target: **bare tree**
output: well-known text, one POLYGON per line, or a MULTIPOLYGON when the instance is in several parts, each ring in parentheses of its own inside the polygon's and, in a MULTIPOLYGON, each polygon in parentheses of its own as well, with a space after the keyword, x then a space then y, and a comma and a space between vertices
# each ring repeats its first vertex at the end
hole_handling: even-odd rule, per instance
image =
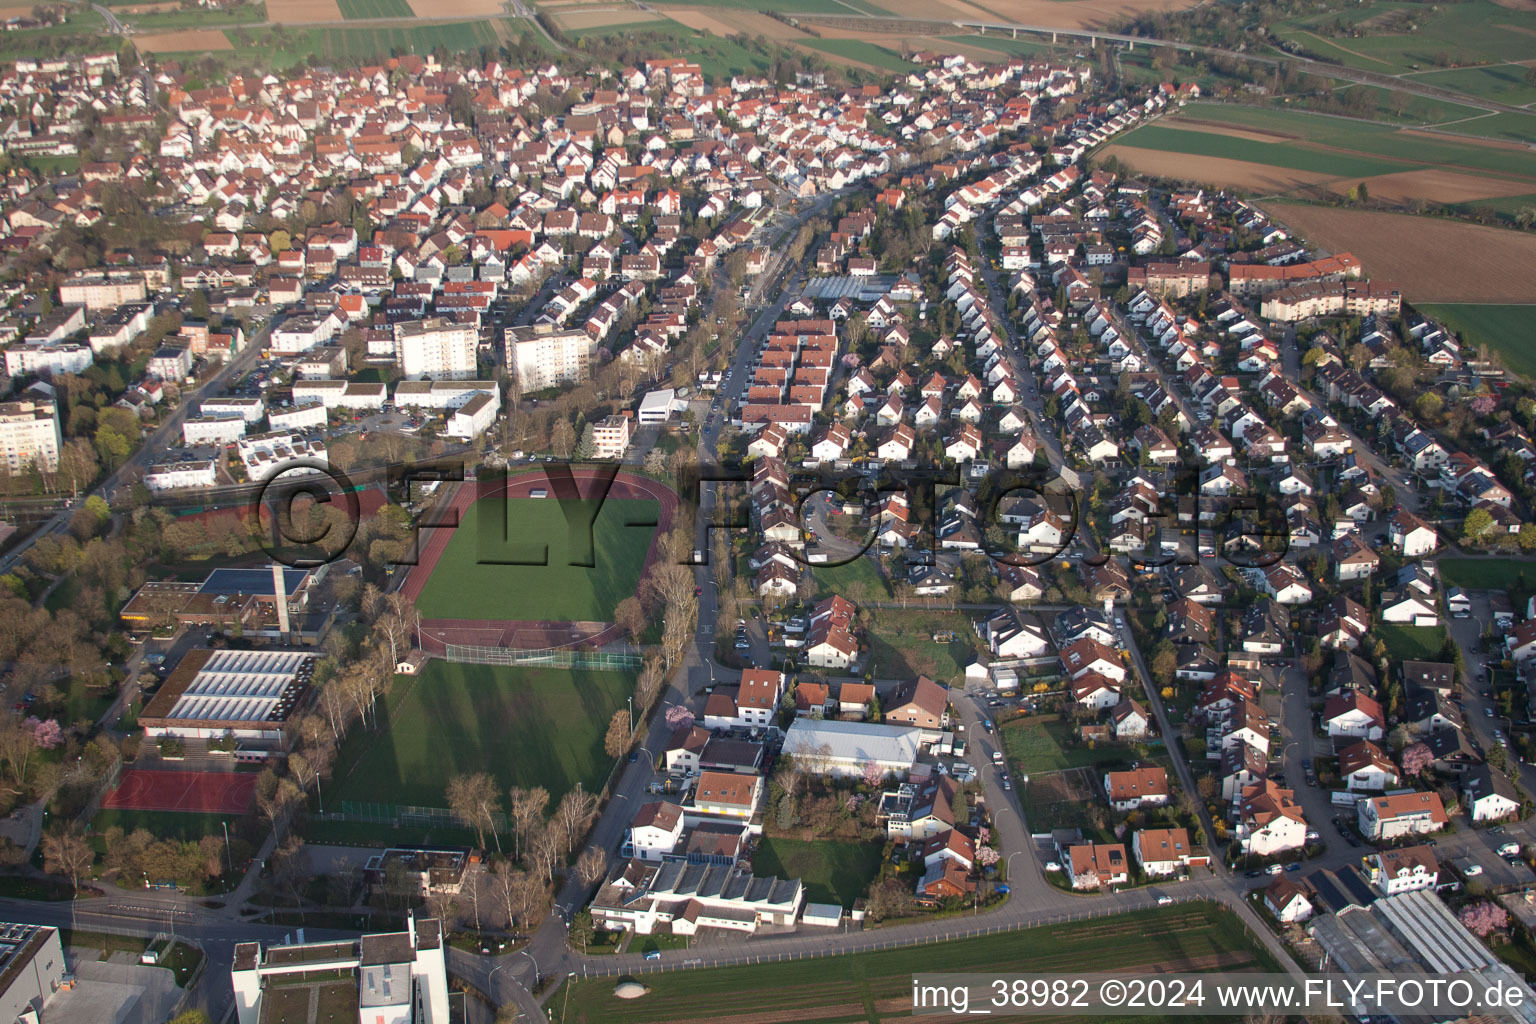
POLYGON ((529 852, 546 883, 553 880, 555 870, 564 849, 563 841, 564 837, 558 827, 553 824, 547 824, 529 836, 529 852))
POLYGON ((88 872, 94 862, 94 851, 83 833, 74 827, 57 825, 43 835, 41 843, 46 871, 68 875, 73 889, 78 891, 80 877, 88 872))
POLYGON ((617 758, 624 754, 629 747, 631 742, 630 719, 630 714, 627 708, 617 710, 611 718, 604 740, 605 751, 610 758, 617 758))
POLYGON ((585 886, 590 886, 601 880, 606 876, 608 868, 608 854, 602 849, 594 846, 586 849, 578 858, 574 868, 577 879, 585 886))
POLYGON ((550 800, 550 793, 543 787, 534 787, 530 789, 511 787, 510 794, 512 823, 515 831, 517 856, 521 860, 523 844, 531 838, 534 826, 542 821, 550 800))
POLYGON ((495 816, 499 809, 498 789, 488 772, 456 775, 449 781, 446 794, 450 810, 461 820, 476 830, 478 845, 484 849, 484 834, 491 831, 499 852, 499 838, 494 831, 495 816))
POLYGON ((597 797, 582 789, 578 788, 569 791, 563 796, 554 814, 554 823, 561 833, 564 840, 564 853, 574 849, 578 838, 585 829, 597 807, 597 797))

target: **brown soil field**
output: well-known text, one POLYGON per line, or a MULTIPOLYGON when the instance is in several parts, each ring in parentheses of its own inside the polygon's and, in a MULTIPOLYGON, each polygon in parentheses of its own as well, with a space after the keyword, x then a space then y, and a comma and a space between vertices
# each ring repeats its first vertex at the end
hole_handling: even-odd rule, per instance
POLYGON ((422 18, 468 17, 496 15, 504 12, 504 0, 408 0, 409 5, 416 16, 422 18))
POLYGON ((1369 278, 1399 284, 1407 298, 1414 301, 1520 303, 1536 302, 1536 280, 1528 271, 1536 262, 1536 235, 1461 222, 1403 214, 1302 205, 1274 204, 1265 207, 1271 216, 1294 229, 1315 244, 1333 252, 1350 251, 1362 260, 1369 278))
POLYGON ((174 32, 132 36, 133 45, 142 52, 157 53, 195 51, 217 51, 234 49, 232 45, 222 31, 211 29, 197 29, 174 32))
POLYGON ((1536 0, 1492 0, 1495 4, 1508 9, 1527 12, 1536 11, 1536 0))
POLYGON ((879 6, 900 17, 933 19, 955 16, 967 20, 992 20, 1068 28, 1099 28, 1119 18, 1151 11, 1181 10, 1195 5, 1198 0, 881 0, 879 6))
POLYGON ((722 37, 742 32, 754 35, 760 34, 769 39, 775 40, 804 38, 805 34, 782 22, 755 11, 733 10, 728 12, 718 8, 694 7, 657 7, 661 14, 691 29, 706 31, 722 37))
POLYGON ((570 30, 579 30, 629 24, 650 21, 663 20, 663 16, 658 13, 627 6, 574 10, 564 10, 553 15, 563 28, 570 30))
POLYGON ((270 21, 286 24, 295 24, 342 21, 343 17, 336 0, 267 0, 268 17, 270 21))
POLYGON ((663 15, 691 29, 705 31, 721 37, 743 32, 753 35, 760 34, 769 39, 778 40, 804 38, 805 34, 778 20, 754 11, 727 11, 717 8, 695 7, 665 7, 656 9, 663 15))
POLYGON ((178 11, 182 9, 180 3, 145 3, 128 6, 113 8, 114 14, 125 14, 129 15, 144 14, 178 11))
POLYGON ((1181 178, 1200 183, 1235 187, 1258 191, 1288 191, 1301 187, 1326 183, 1335 180, 1330 176, 1232 159, 1194 156, 1114 144, 1100 151, 1100 157, 1112 155, 1138 172, 1156 177, 1181 178))
MULTIPOLYGON (((1432 198, 1438 202, 1454 203, 1512 195, 1522 195, 1533 191, 1532 183, 1439 169, 1428 169, 1380 175, 1364 179, 1373 198, 1397 202, 1405 202, 1421 198, 1432 198)), ((1342 180, 1335 189, 1342 194, 1350 185, 1342 180)))

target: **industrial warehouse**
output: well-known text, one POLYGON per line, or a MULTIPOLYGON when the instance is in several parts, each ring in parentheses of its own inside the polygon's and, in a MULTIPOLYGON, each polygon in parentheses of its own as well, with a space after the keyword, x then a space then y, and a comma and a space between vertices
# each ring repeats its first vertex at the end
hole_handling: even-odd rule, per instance
POLYGON ((138 720, 146 738, 215 739, 231 735, 245 748, 280 749, 285 742, 284 725, 308 697, 316 656, 302 652, 267 650, 190 650, 147 705, 138 720))

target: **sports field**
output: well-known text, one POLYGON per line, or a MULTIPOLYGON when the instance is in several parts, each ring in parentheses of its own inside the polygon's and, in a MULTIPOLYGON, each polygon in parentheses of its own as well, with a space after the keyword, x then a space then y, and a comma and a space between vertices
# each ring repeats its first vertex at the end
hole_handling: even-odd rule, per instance
POLYGON ((602 746, 609 719, 632 691, 633 675, 621 672, 589 672, 470 665, 431 660, 417 677, 398 677, 388 699, 387 724, 377 732, 359 727, 348 735, 328 798, 443 807, 447 782, 456 774, 484 771, 493 775, 503 796, 511 785, 545 786, 555 799, 578 783, 595 792, 601 788, 612 765, 602 746))
POLYGON ((658 501, 608 498, 592 516, 597 502, 528 498, 503 499, 490 497, 471 503, 423 587, 416 605, 425 618, 493 620, 611 621, 613 609, 624 598, 635 593, 660 510, 658 501), (513 564, 547 559, 547 565, 513 564), (590 564, 570 565, 573 560, 590 564))
POLYGON ((1485 345, 1497 352, 1507 370, 1536 380, 1536 304, 1461 303, 1429 304, 1416 304, 1417 308, 1440 322, 1460 336, 1464 344, 1475 347, 1485 345))
MULTIPOLYGON (((640 978, 651 991, 643 999, 621 1000, 613 996, 614 978, 596 978, 574 983, 568 998, 550 1000, 551 1020, 563 1024, 670 1024, 674 1021, 767 1022, 895 1021, 912 1019, 911 978, 914 972, 995 972, 1064 973, 1084 970, 1084 963, 1121 974, 1157 971, 1277 971, 1279 966, 1230 911, 1214 904, 1181 905, 975 938, 832 957, 708 969, 646 973, 640 978)), ((1115 1017, 1116 1024, 1147 1024, 1161 1017, 1115 1017)), ((1008 1016, 1000 1019, 1032 1021, 1086 1019, 1008 1016)), ((923 1020, 959 1019, 947 1014, 927 1016, 923 1020)))

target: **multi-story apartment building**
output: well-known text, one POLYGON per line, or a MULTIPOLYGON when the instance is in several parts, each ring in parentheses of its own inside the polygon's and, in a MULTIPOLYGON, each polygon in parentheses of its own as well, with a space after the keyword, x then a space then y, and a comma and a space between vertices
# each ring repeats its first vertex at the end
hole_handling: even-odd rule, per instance
POLYGON ((570 382, 579 382, 586 379, 594 341, 582 330, 562 330, 547 324, 508 328, 505 337, 508 365, 513 367, 523 391, 537 391, 570 382))
POLYGON ((56 407, 53 402, 44 400, 23 400, 0 403, 0 454, 11 473, 19 473, 33 464, 45 471, 56 470, 62 441, 56 407))
POLYGON ((145 275, 140 271, 80 271, 59 285, 59 299, 61 304, 83 306, 90 310, 112 309, 125 303, 143 301, 147 294, 145 275))
POLYGON ((474 325, 454 323, 439 317, 398 323, 394 327, 396 363, 407 380, 434 379, 470 379, 476 375, 477 363, 478 330, 474 325))

